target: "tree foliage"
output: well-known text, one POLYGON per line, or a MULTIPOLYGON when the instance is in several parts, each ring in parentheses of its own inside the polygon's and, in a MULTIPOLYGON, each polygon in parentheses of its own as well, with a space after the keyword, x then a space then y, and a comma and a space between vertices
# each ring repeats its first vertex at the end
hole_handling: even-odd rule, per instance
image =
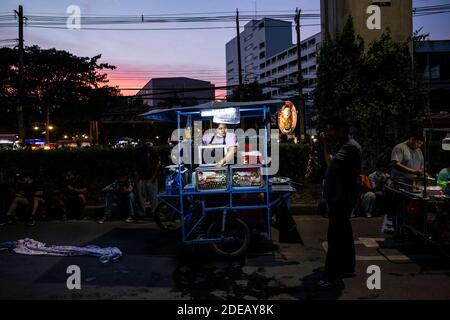
POLYGON ((318 56, 317 87, 314 93, 315 102, 319 113, 318 128, 324 130, 324 124, 328 118, 337 116, 346 119, 353 128, 357 139, 362 145, 365 158, 373 165, 378 158, 388 156, 392 147, 410 131, 420 129, 424 108, 424 91, 414 72, 409 42, 394 42, 389 32, 384 33, 379 39, 371 43, 365 49, 363 40, 355 34, 352 21, 350 17, 341 33, 337 35, 336 40, 329 40, 323 43, 318 56))
POLYGON ((233 102, 240 101, 244 102, 247 101, 258 101, 267 99, 267 95, 264 94, 261 85, 255 81, 255 82, 244 84, 233 89, 232 94, 227 97, 227 101, 235 101, 233 102))
MULTIPOLYGON (((114 69, 114 66, 99 62, 101 55, 97 55, 93 57, 78 57, 66 51, 53 49, 42 49, 36 45, 25 49, 24 72, 24 113, 29 127, 32 122, 44 122, 46 108, 50 109, 52 123, 61 126, 68 126, 95 119, 102 113, 110 97, 118 95, 118 89, 108 85, 107 74, 101 71, 114 69)), ((0 113, 2 127, 13 127, 16 122, 15 108, 17 104, 18 89, 17 49, 0 48, 0 102, 1 106, 0 113)))

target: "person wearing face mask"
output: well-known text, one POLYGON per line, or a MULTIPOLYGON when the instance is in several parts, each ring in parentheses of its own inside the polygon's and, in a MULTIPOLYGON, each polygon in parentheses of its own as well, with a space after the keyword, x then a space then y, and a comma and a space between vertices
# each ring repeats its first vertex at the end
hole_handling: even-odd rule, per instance
POLYGON ((412 185, 415 178, 420 177, 424 175, 424 158, 420 148, 423 143, 423 136, 418 132, 410 134, 407 140, 395 146, 392 151, 391 156, 392 167, 391 178, 394 184, 399 183, 412 185))
POLYGON ((203 136, 202 143, 204 145, 226 145, 226 153, 224 157, 216 164, 217 167, 221 167, 233 160, 238 144, 236 135, 232 132, 228 132, 227 124, 219 123, 216 128, 214 132, 205 133, 203 136))

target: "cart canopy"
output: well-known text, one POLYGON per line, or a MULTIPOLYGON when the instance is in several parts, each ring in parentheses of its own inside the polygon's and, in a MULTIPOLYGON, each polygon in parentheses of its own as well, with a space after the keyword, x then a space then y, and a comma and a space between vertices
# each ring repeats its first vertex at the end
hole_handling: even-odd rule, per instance
POLYGON ((185 115, 190 115, 195 119, 201 119, 201 111, 218 109, 237 108, 240 110, 242 118, 246 118, 261 117, 261 109, 266 108, 272 114, 276 113, 285 103, 283 100, 265 100, 267 101, 243 102, 219 102, 213 101, 195 106, 185 107, 179 106, 168 108, 156 108, 140 115, 142 117, 148 120, 167 122, 177 122, 177 114, 178 112, 185 115))

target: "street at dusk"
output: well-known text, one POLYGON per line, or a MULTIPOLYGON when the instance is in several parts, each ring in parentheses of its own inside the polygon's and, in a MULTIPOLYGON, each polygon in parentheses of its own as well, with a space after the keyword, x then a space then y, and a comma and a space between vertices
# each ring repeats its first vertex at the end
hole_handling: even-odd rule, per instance
POLYGON ((133 225, 118 222, 105 226, 99 226, 93 221, 49 222, 27 234, 19 226, 2 233, 0 241, 14 238, 29 237, 38 238, 48 243, 69 243, 81 246, 92 242, 106 247, 113 243, 123 249, 124 257, 111 265, 103 265, 95 257, 28 257, 4 252, 0 265, 1 283, 10 289, 1 291, 1 299, 192 299, 244 299, 248 300, 285 299, 291 300, 306 299, 353 299, 357 300, 386 299, 450 299, 449 261, 443 261, 438 251, 421 246, 415 247, 411 242, 399 243, 379 234, 380 219, 353 219, 357 253, 357 277, 344 280, 344 286, 330 292, 325 292, 315 289, 314 283, 320 279, 320 274, 324 261, 324 247, 327 222, 324 218, 309 215, 295 217, 304 244, 280 244, 275 233, 273 243, 263 239, 255 239, 246 258, 237 260, 211 259, 209 250, 202 247, 186 248, 174 237, 167 237, 151 222, 133 225), (82 291, 69 292, 66 287, 66 267, 75 264, 82 268, 82 291), (371 264, 378 264, 382 270, 381 289, 376 292, 366 289, 367 269, 371 264), (435 289, 431 291, 425 290, 431 286, 435 289), (11 265, 17 266, 12 270, 11 265))
POLYGON ((155 313, 179 319, 265 317, 278 320, 305 308, 318 312, 358 308, 388 314, 387 307, 408 300, 399 310, 427 309, 428 302, 450 300, 450 2, 445 0, 243 0, 218 1, 62 0, 3 0, 0 5, 0 300, 53 308, 46 301, 60 300, 59 307, 82 302, 116 314, 141 306, 155 313), (113 303, 104 300, 139 300, 113 303))

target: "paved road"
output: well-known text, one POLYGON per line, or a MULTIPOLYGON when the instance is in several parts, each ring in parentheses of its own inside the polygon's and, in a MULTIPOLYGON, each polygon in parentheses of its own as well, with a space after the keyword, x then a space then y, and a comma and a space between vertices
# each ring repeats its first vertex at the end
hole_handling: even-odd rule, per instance
POLYGON ((284 244, 277 241, 278 234, 274 231, 274 241, 260 240, 254 242, 246 259, 230 261, 211 256, 204 247, 185 247, 174 237, 164 234, 151 222, 143 224, 129 224, 115 222, 99 225, 92 221, 42 222, 32 228, 16 225, 0 229, 0 242, 28 237, 51 244, 117 246, 124 252, 124 257, 115 263, 103 265, 94 257, 59 257, 25 256, 6 251, 0 252, 0 299, 253 299, 450 299, 450 262, 435 250, 408 243, 400 244, 380 234, 381 219, 354 218, 353 223, 357 253, 357 277, 344 280, 344 287, 328 292, 317 291, 313 284, 319 279, 327 245, 325 240, 327 220, 316 216, 295 216, 304 244, 284 244), (66 268, 74 264, 80 266, 82 275, 82 290, 68 290, 66 286, 66 268), (366 285, 367 269, 371 265, 378 265, 381 270, 381 290, 369 290, 366 285))

